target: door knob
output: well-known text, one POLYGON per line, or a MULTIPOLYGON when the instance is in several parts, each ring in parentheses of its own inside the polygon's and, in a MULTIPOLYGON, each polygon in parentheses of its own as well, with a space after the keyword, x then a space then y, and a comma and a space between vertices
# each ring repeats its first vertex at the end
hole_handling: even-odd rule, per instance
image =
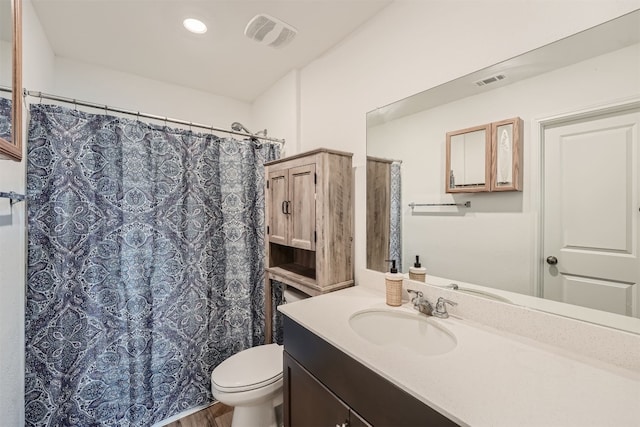
POLYGON ((546 258, 546 262, 550 265, 556 265, 558 263, 558 259, 554 256, 550 256, 546 258))

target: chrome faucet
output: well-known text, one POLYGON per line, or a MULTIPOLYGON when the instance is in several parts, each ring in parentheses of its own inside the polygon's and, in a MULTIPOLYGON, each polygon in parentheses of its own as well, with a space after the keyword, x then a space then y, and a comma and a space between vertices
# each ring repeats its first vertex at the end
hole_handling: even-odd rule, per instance
POLYGON ((446 308, 446 304, 449 304, 453 306, 457 305, 457 303, 453 301, 446 299, 442 297, 439 297, 436 304, 435 309, 435 311, 433 311, 432 315, 439 318, 447 318, 450 316, 449 315, 446 308))
POLYGON ((407 292, 415 295, 411 299, 414 308, 419 311, 419 312, 429 316, 433 315, 433 307, 431 303, 423 297, 423 293, 420 291, 410 290, 412 289, 407 289, 407 292))

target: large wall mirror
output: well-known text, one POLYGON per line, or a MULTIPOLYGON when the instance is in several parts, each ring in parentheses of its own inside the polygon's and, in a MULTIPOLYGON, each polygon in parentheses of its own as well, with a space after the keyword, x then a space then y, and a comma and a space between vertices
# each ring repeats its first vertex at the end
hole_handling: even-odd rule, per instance
POLYGON ((21 69, 22 57, 21 34, 21 0, 0 0, 0 119, 0 158, 7 158, 20 161, 22 157, 22 134, 21 130, 22 122, 22 76, 21 69))
MULTIPOLYGON (((640 333, 640 143, 640 9, 601 25, 367 113, 367 161, 388 161, 400 165, 401 186, 387 198, 400 199, 401 235, 367 231, 368 256, 387 257, 389 241, 401 239, 401 270, 406 274, 417 254, 427 270, 427 283, 445 286, 452 282, 486 296, 640 333), (446 193, 447 133, 509 118, 522 117, 522 191, 446 193)), ((385 223, 393 222, 393 212, 368 202, 367 219, 385 223)), ((369 269, 383 269, 385 264, 367 258, 369 269)), ((367 184, 381 180, 367 177, 367 184)))

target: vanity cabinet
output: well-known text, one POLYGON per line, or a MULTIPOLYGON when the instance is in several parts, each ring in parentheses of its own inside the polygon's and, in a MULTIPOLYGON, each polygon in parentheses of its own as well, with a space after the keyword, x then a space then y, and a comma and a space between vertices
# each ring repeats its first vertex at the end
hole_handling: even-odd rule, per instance
POLYGON ((284 420, 285 426, 335 426, 364 427, 371 426, 297 362, 286 352, 284 352, 284 377, 285 415, 284 420))
POLYGON ((283 411, 285 427, 312 426, 392 426, 396 427, 423 426, 456 426, 457 424, 352 358, 288 317, 284 316, 284 402, 283 411))
POLYGON ((352 189, 353 185, 352 154, 328 149, 318 149, 270 162, 265 164, 266 187, 265 192, 266 251, 265 298, 266 342, 271 342, 271 281, 276 280, 312 296, 352 286, 354 282, 353 263, 353 210, 352 189))

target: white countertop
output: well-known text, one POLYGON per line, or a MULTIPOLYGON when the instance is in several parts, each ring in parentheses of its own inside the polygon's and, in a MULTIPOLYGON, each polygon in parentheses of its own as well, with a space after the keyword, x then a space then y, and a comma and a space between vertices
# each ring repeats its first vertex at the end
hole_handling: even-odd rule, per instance
POLYGON ((480 324, 451 317, 447 319, 428 318, 454 333, 458 345, 450 352, 435 356, 422 356, 394 348, 375 345, 358 336, 349 326, 349 317, 356 312, 371 308, 416 312, 408 303, 396 308, 385 305, 383 292, 362 286, 347 289, 277 307, 290 318, 436 410, 462 425, 479 426, 581 426, 640 426, 640 374, 595 360, 591 363, 584 358, 554 347, 484 326, 480 324))

